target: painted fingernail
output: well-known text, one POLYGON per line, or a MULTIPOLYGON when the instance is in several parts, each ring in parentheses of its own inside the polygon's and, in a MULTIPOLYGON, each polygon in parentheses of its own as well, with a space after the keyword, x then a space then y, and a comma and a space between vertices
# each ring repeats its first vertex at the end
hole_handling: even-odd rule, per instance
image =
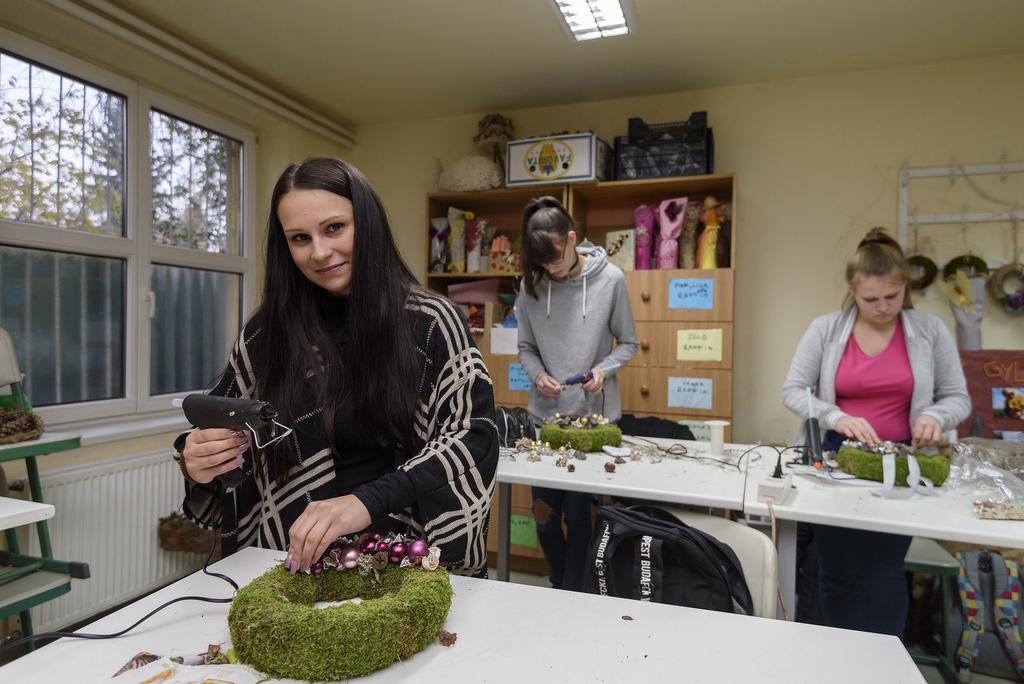
POLYGON ((244 465, 244 458, 240 457, 237 457, 233 463, 235 466, 240 467, 244 465))
POLYGON ((239 446, 239 450, 243 452, 249 449, 250 443, 246 442, 239 446))

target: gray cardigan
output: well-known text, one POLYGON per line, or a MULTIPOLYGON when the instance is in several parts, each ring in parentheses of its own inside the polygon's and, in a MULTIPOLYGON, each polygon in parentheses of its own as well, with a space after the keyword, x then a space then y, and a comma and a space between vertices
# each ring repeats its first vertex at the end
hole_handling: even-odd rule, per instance
MULTIPOLYGON (((901 314, 906 344, 914 381, 910 410, 910 427, 921 414, 936 418, 943 431, 951 429, 967 418, 971 409, 966 383, 957 349, 949 332, 938 317, 912 309, 904 309, 901 314)), ((782 392, 782 399, 787 408, 805 420, 808 416, 806 388, 818 389, 812 401, 822 430, 834 429, 839 420, 847 415, 836 404, 835 376, 857 317, 857 307, 853 305, 843 310, 817 318, 812 322, 796 349, 782 392)), ((801 431, 800 444, 805 439, 801 431)))

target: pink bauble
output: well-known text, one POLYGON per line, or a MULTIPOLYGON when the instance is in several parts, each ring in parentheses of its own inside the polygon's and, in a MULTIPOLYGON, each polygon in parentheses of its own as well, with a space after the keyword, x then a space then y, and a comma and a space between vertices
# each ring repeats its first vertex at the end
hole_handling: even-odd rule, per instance
POLYGON ((372 533, 371 536, 374 540, 380 540, 382 537, 381 533, 372 533))
POLYGON ((400 563, 407 553, 407 547, 405 543, 401 542, 396 542, 390 546, 389 561, 393 563, 400 563))
POLYGON ((384 541, 378 541, 376 545, 376 552, 383 552, 388 553, 390 549, 388 543, 384 541))
POLYGON ((422 540, 414 540, 409 544, 407 553, 410 560, 414 563, 423 557, 427 556, 429 553, 429 548, 427 543, 422 540))
POLYGON ((345 569, 353 569, 357 567, 360 554, 360 549, 354 546, 346 546, 341 553, 341 563, 345 569))
POLYGON ((361 544, 360 549, 362 553, 368 554, 372 554, 376 552, 377 546, 376 540, 370 538, 365 540, 361 544))

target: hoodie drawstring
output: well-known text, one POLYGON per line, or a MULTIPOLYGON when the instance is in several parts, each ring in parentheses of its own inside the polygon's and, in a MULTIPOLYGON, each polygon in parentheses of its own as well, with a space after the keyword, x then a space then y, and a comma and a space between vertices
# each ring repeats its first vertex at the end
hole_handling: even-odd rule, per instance
POLYGON ((547 317, 550 317, 551 292, 551 284, 550 279, 547 284, 548 285, 547 290, 547 302, 546 313, 547 317))
POLYGON ((587 277, 584 273, 583 278, 583 287, 582 310, 582 314, 584 321, 586 317, 587 286, 587 277))

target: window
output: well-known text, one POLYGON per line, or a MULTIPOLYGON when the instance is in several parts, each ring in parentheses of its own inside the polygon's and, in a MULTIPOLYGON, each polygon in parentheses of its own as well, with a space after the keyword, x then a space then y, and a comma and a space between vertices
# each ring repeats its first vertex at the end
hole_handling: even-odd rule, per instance
POLYGON ((170 398, 210 386, 222 369, 249 305, 252 288, 252 134, 228 122, 0 29, 0 324, 14 340, 28 395, 48 424, 170 411, 170 398))

